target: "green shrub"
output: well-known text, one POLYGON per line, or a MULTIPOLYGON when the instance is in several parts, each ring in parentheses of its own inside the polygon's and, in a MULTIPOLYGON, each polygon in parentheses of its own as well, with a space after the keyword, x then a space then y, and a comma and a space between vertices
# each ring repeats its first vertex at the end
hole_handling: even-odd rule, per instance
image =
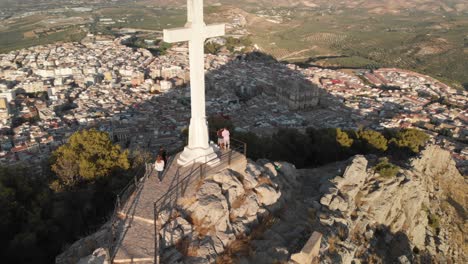
POLYGON ((390 139, 390 142, 394 144, 399 148, 404 149, 408 149, 412 152, 415 153, 419 153, 421 148, 426 144, 429 139, 429 136, 424 132, 420 130, 414 129, 404 129, 396 133, 395 138, 390 139))
POLYGON ((376 151, 383 152, 387 150, 388 148, 388 142, 386 138, 379 132, 372 130, 364 130, 360 129, 357 133, 358 138, 362 141, 363 149, 364 150, 370 152, 376 151))
POLYGON ((400 169, 400 167, 389 162, 388 158, 381 158, 380 160, 379 158, 379 163, 373 168, 375 172, 379 173, 382 177, 388 178, 395 177, 398 173, 400 169))
POLYGON ((70 138, 68 142, 57 149, 53 154, 53 162, 52 169, 57 175, 61 182, 66 186, 73 187, 77 182, 88 181, 92 181, 109 175, 114 171, 118 169, 127 170, 130 166, 128 158, 128 151, 122 151, 120 147, 112 143, 107 133, 98 131, 93 130, 85 130, 74 133, 70 138))

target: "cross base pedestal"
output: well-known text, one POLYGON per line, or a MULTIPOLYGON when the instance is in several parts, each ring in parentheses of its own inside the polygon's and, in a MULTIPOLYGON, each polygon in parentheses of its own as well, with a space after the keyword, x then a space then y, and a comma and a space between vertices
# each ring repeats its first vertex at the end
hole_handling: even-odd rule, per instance
POLYGON ((216 152, 215 151, 215 147, 214 145, 210 145, 207 149, 201 148, 196 148, 192 149, 188 147, 185 147, 184 150, 179 157, 178 161, 176 162, 181 166, 185 166, 190 165, 194 163, 203 163, 207 162, 209 164, 207 165, 212 165, 216 164, 220 162, 220 160, 216 152))

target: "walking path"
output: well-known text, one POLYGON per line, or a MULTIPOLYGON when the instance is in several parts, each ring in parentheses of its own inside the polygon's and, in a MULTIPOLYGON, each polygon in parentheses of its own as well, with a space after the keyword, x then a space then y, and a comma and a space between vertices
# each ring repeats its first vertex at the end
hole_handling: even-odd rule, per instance
POLYGON ((176 162, 179 154, 169 158, 168 163, 161 182, 159 181, 156 170, 152 172, 149 177, 141 179, 145 182, 136 190, 117 214, 118 216, 115 246, 113 263, 153 263, 154 259, 154 202, 159 199, 158 207, 172 208, 180 197, 185 195, 189 195, 195 191, 196 181, 209 175, 214 174, 229 167, 232 164, 238 163, 238 160, 245 160, 245 156, 235 151, 223 151, 217 154, 221 158, 219 162, 210 167, 202 166, 202 173, 200 173, 200 162, 186 167, 181 167, 176 162))

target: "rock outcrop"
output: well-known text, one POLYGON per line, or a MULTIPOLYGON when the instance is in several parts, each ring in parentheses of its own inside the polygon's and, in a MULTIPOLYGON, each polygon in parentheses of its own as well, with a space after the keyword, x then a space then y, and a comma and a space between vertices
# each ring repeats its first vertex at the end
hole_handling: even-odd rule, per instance
MULTIPOLYGON (((375 156, 355 156, 347 161, 333 163, 319 168, 299 170, 289 163, 277 162, 273 163, 267 160, 248 161, 245 170, 223 170, 196 183, 197 189, 194 194, 179 200, 176 207, 160 211, 159 216, 163 263, 225 263, 234 259, 234 263, 294 263, 290 258, 292 254, 300 252, 315 230, 323 234, 320 251, 320 263, 468 263, 465 237, 467 228, 466 219, 467 183, 457 170, 449 153, 435 146, 428 146, 418 157, 406 164, 401 164, 402 168, 396 177, 386 178, 374 172, 372 168, 377 161, 375 156)), ((74 244, 70 250, 57 257, 57 263, 103 263, 104 250, 96 251, 92 254, 94 249, 102 246, 106 233, 101 231, 74 244)))
POLYGON ((110 227, 108 223, 96 232, 75 242, 64 252, 56 257, 56 264, 81 263, 91 263, 96 264, 100 263, 105 264, 109 259, 109 254, 105 248, 109 248, 108 243, 110 239, 110 227))
POLYGON ((456 214, 442 210, 442 205, 458 192, 465 192, 455 199, 465 201, 467 187, 462 176, 458 172, 449 153, 435 146, 430 146, 411 162, 411 167, 405 170, 401 170, 398 176, 393 178, 384 178, 374 172, 368 165, 368 160, 362 156, 354 156, 342 176, 323 183, 321 188, 324 192, 320 200, 321 206, 317 213, 322 228, 327 237, 324 247, 328 249, 324 263, 347 263, 382 259, 386 261, 404 263, 406 259, 411 262, 422 262, 432 259, 439 262, 466 262, 466 256, 463 252, 463 241, 454 241, 455 232, 463 232, 463 218, 455 222, 456 214), (458 184, 456 188, 452 183, 458 184))
MULTIPOLYGON (((236 238, 247 237, 265 218, 281 209, 284 201, 280 187, 290 186, 291 176, 275 170, 281 165, 291 171, 296 169, 291 165, 285 163, 276 165, 266 161, 258 162, 248 161, 244 171, 225 170, 204 179, 198 183, 199 187, 192 199, 181 199, 177 204, 177 208, 173 208, 171 214, 166 211, 162 211, 159 221, 163 225, 160 233, 163 247, 163 260, 169 263, 176 263, 180 261, 187 263, 214 263, 218 257, 222 255, 236 238), (174 255, 174 250, 180 253, 174 255)), ((288 254, 287 249, 283 258, 287 260, 288 254)))
MULTIPOLYGON (((289 172, 288 180, 297 180, 301 185, 291 189, 278 182, 283 197, 287 197, 286 206, 267 231, 251 243, 253 252, 251 256, 240 258, 246 263, 271 263, 288 260, 291 254, 299 252, 314 230, 323 234, 320 263, 467 263, 465 236, 466 232, 466 194, 467 186, 463 177, 459 174, 449 153, 436 146, 428 146, 418 157, 406 164, 396 177, 385 178, 374 172, 372 168, 377 161, 375 157, 356 156, 345 162, 339 162, 314 169, 304 170, 295 170, 283 165, 282 173, 289 172)), ((269 173, 269 166, 265 166, 265 173, 269 173)), ((274 172, 269 176, 274 179, 274 172)))
POLYGON ((89 256, 86 257, 79 260, 77 264, 110 264, 109 253, 106 249, 102 248, 98 248, 89 256))

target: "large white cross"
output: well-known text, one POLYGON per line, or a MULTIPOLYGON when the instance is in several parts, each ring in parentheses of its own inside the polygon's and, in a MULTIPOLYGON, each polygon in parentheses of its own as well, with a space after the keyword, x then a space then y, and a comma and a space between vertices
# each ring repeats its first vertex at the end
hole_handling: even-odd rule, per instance
POLYGON ((181 165, 185 165, 194 160, 208 160, 215 157, 214 149, 209 144, 209 140, 205 106, 205 83, 204 60, 204 43, 207 38, 225 35, 225 24, 206 25, 204 22, 203 5, 203 0, 187 0, 187 22, 184 28, 176 28, 163 31, 163 39, 165 42, 172 43, 185 41, 189 41, 189 56, 190 76, 191 98, 191 117, 189 129, 189 138, 188 145, 180 156, 178 162, 181 165))

